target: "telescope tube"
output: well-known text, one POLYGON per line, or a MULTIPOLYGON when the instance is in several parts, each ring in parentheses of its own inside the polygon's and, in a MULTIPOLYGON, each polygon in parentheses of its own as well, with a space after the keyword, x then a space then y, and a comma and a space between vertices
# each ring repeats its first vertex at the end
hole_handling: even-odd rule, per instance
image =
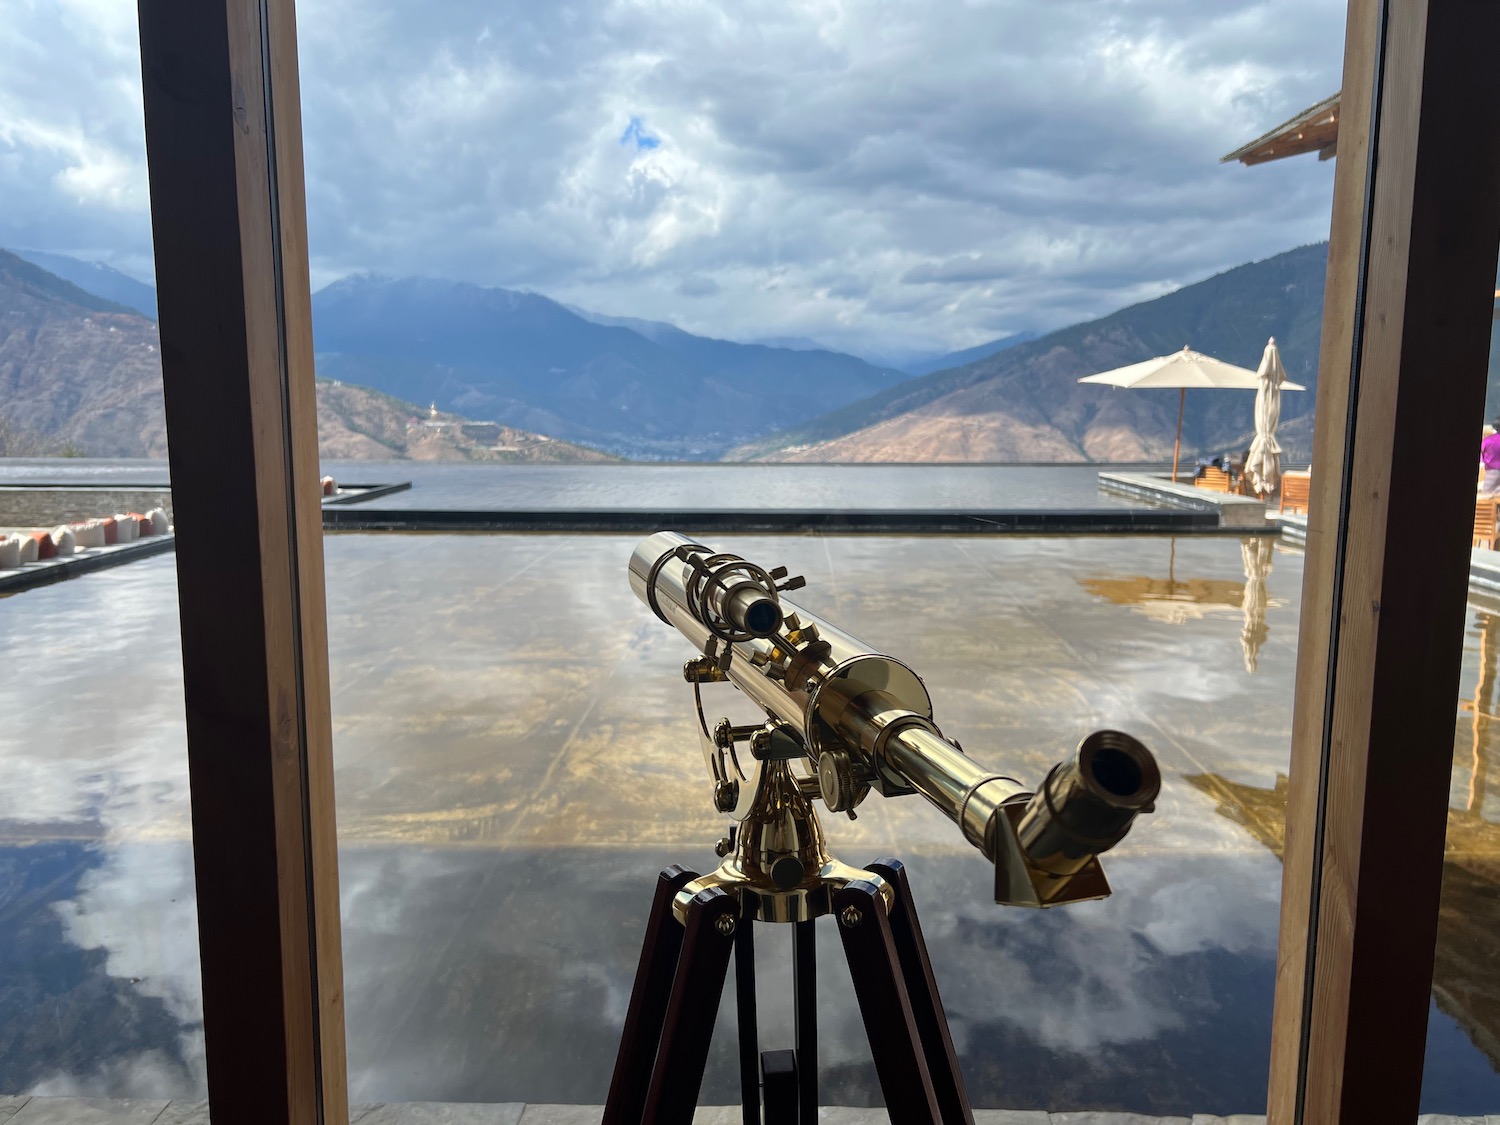
MULTIPOLYGON (((1119 731, 1098 731, 1083 740, 1073 757, 1056 766, 1036 794, 1014 779, 981 768, 939 732, 925 685, 913 670, 782 597, 772 582, 740 601, 759 606, 774 598, 779 632, 727 641, 736 625, 706 592, 731 587, 727 580, 714 585, 714 568, 727 567, 732 574, 768 573, 670 532, 658 532, 638 545, 629 564, 632 589, 660 618, 680 631, 700 652, 718 652, 724 676, 771 716, 790 726, 814 764, 826 753, 846 756, 854 774, 887 797, 918 792, 960 828, 966 839, 996 864, 996 900, 1040 906, 1110 893, 1095 857, 1123 839, 1138 813, 1151 811, 1161 778, 1151 752, 1137 740, 1119 731)), ((774 615, 762 608, 762 621, 774 615)))

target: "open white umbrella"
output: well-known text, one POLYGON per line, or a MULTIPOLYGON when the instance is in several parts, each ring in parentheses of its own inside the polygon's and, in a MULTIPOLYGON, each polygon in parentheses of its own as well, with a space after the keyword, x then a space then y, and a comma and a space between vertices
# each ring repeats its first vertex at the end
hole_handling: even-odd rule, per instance
POLYGON ((1274 337, 1268 341, 1257 374, 1258 385, 1255 406, 1255 432, 1245 469, 1257 493, 1267 495, 1275 491, 1281 480, 1280 458, 1281 450, 1275 436, 1280 416, 1280 394, 1282 389, 1294 385, 1288 384, 1274 337))
MULTIPOLYGON (((1177 480, 1185 390, 1192 388, 1258 390, 1261 382, 1257 373, 1222 361, 1184 347, 1182 351, 1082 378, 1078 382, 1110 385, 1133 389, 1172 388, 1179 389, 1179 407, 1176 437, 1174 447, 1172 481, 1177 480)), ((1281 390, 1305 389, 1298 385, 1283 381, 1281 390)))

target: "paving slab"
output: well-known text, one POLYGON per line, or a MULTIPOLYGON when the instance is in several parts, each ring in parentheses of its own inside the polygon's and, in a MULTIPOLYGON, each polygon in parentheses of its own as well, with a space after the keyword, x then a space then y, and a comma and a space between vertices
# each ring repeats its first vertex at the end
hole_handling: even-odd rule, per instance
POLYGON ((518 1125, 526 1108, 523 1103, 459 1103, 414 1102, 379 1104, 363 1108, 365 1112, 356 1118, 351 1112, 351 1125, 518 1125))
POLYGON ((1184 1117, 1157 1117, 1126 1112, 1102 1111, 1052 1113, 1049 1117, 1050 1125, 1192 1125, 1191 1119, 1184 1117))
POLYGON ((14 1097, 0 1097, 0 1121, 8 1121, 30 1100, 29 1096, 18 1096, 14 1097))
POLYGON ((209 1106, 206 1100, 199 1101, 172 1101, 152 1125, 209 1125, 209 1106))
POLYGON ((153 1125, 169 1104, 167 1100, 52 1097, 32 1097, 12 1119, 13 1125, 153 1125))
POLYGON ((598 1106, 558 1105, 534 1105, 528 1104, 520 1119, 520 1125, 599 1125, 602 1119, 603 1108, 598 1106))
POLYGON ((1050 1116, 1046 1111, 1030 1110, 992 1109, 992 1110, 974 1110, 975 1125, 1050 1125, 1050 1116))
POLYGON ((1197 487, 1191 483, 1178 483, 1154 474, 1116 472, 1100 472, 1099 477, 1100 488, 1106 491, 1146 499, 1159 504, 1198 510, 1213 510, 1218 513, 1221 526, 1263 530, 1266 526, 1266 504, 1262 499, 1215 492, 1197 487))
POLYGON ((1195 1114, 1191 1120, 1193 1125, 1265 1125, 1266 1121, 1265 1115, 1244 1114, 1236 1114, 1225 1116, 1220 1116, 1204 1114, 1195 1114))

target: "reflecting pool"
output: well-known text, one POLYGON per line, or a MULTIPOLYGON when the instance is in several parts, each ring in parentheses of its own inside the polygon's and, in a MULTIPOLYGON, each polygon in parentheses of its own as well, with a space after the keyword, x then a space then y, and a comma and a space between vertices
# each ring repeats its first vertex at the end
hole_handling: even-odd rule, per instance
MULTIPOLYGON (((1139 735, 1160 757, 1165 782, 1158 806, 1107 860, 1114 898, 1040 913, 993 906, 989 865, 921 798, 868 799, 856 819, 826 818, 831 849, 852 863, 892 854, 906 861, 971 1096, 978 1107, 1117 1108, 1164 1114, 1260 1112, 1264 1105, 1280 878, 1279 857, 1302 557, 1268 541, 1215 538, 836 538, 721 536, 715 544, 808 577, 796 599, 924 674, 942 727, 975 758, 1034 783, 1089 730, 1112 725, 1139 735)), ((602 1101, 657 870, 674 861, 707 870, 724 823, 713 812, 681 665, 693 652, 629 593, 624 568, 637 537, 333 535, 326 540, 351 1082, 354 1100, 602 1101)), ((197 1096, 203 1080, 174 573, 166 556, 0 601, 0 645, 35 650, 0 679, 0 852, 0 1091, 197 1096)), ((1463 967, 1437 980, 1425 1111, 1479 1113, 1500 1103, 1493 997, 1500 974, 1475 953, 1496 879, 1474 862, 1475 896, 1458 909, 1463 967)), ((824 1100, 868 1105, 879 1096, 836 933, 819 932, 824 1100)), ((768 926, 758 933, 763 1048, 791 1046, 789 941, 768 926)), ((734 1018, 727 1002, 711 1055, 704 1102, 736 1100, 734 1018)), ((1487 615, 1475 611, 1464 680, 1472 702, 1487 615)), ((754 716, 726 686, 706 704, 742 722, 754 716)), ((1457 752, 1473 756, 1476 731, 1472 710, 1459 712, 1457 752)), ((1489 827, 1500 810, 1481 801, 1463 814, 1489 827)))

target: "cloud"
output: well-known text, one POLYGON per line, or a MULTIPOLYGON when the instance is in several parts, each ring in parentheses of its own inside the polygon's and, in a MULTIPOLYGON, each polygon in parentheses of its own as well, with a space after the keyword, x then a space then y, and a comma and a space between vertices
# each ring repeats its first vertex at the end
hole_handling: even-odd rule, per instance
MULTIPOLYGON (((1217 164, 1218 156, 1339 87, 1343 6, 1333 0, 1078 0, 1042 5, 1015 0, 770 0, 747 11, 703 0, 591 0, 553 5, 480 0, 325 0, 298 13, 313 277, 322 282, 354 271, 435 275, 535 290, 604 312, 670 320, 721 336, 810 335, 844 347, 911 349, 970 345, 1018 329, 1056 327, 1327 235, 1332 169, 1306 158, 1249 169, 1217 164)), ((0 243, 92 252, 126 263, 150 256, 138 66, 127 0, 76 0, 60 6, 25 4, 0 32, 0 243)))

